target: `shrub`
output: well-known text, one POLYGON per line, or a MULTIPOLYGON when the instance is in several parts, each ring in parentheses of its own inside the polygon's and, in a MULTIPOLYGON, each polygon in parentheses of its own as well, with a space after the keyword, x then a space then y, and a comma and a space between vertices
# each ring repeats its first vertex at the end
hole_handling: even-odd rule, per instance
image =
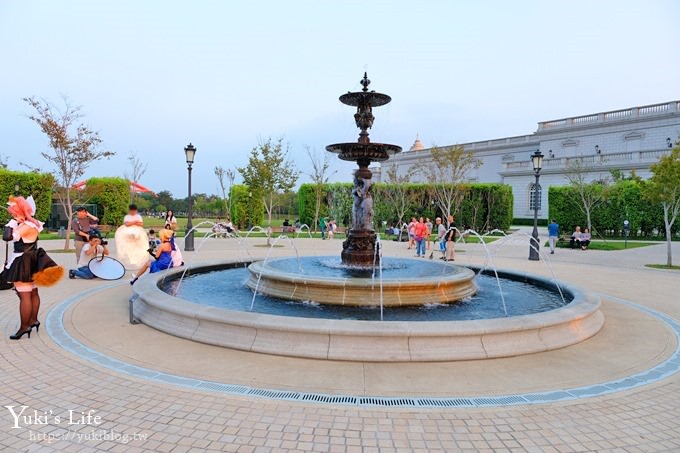
POLYGON ((231 206, 231 219, 233 223, 237 228, 242 229, 248 226, 260 225, 264 219, 264 204, 262 198, 252 193, 248 187, 244 185, 233 185, 229 196, 232 201, 231 206))
POLYGON ((100 224, 116 226, 122 224, 123 218, 127 214, 130 194, 130 185, 127 179, 116 177, 98 177, 88 179, 86 183, 87 192, 90 196, 90 202, 97 205, 98 209, 100 224))
MULTIPOLYGON (((643 188, 646 182, 642 180, 630 179, 622 179, 605 188, 605 200, 592 211, 591 216, 593 227, 598 236, 619 237, 623 235, 623 222, 627 219, 630 223, 630 237, 649 237, 663 233, 664 226, 661 206, 651 204, 643 198, 643 188)), ((549 207, 549 218, 557 221, 564 233, 570 233, 576 225, 584 226, 585 222, 585 216, 579 206, 577 192, 570 186, 551 186, 548 193, 549 207)), ((673 233, 678 231, 680 227, 674 226, 673 233)))
MULTIPOLYGON (((4 205, 10 195, 20 195, 27 198, 32 195, 36 203, 36 211, 35 218, 44 222, 47 221, 51 211, 52 198, 54 182, 54 178, 51 174, 30 172, 20 172, 12 171, 0 168, 0 202, 4 205), (18 192, 14 192, 18 186, 18 192)), ((6 209, 0 209, 0 221, 3 225, 11 218, 6 209)))
MULTIPOLYGON (((511 187, 503 184, 469 184, 469 188, 456 219, 457 223, 482 232, 496 228, 504 230, 508 229, 512 222, 513 195, 511 187)), ((335 217, 340 224, 350 220, 352 199, 351 192, 353 186, 349 183, 327 184, 321 208, 321 215, 335 217)), ((405 192, 408 205, 404 218, 407 223, 410 216, 420 216, 434 218, 440 215, 431 199, 432 184, 407 183, 405 192)), ((372 189, 374 201, 374 228, 380 229, 384 220, 390 225, 398 219, 394 207, 389 201, 386 192, 394 189, 394 184, 376 183, 372 189)), ((298 191, 298 201, 301 222, 312 225, 314 213, 314 187, 310 184, 303 184, 298 191)))

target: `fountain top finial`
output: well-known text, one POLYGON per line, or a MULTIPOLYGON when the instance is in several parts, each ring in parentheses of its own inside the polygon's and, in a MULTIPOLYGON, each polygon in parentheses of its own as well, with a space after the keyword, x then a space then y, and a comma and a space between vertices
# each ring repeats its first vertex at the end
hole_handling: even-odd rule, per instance
POLYGON ((363 87, 362 91, 365 92, 369 91, 368 90, 368 86, 369 86, 371 82, 368 78, 367 75, 367 71, 366 73, 365 71, 364 76, 360 83, 363 87))

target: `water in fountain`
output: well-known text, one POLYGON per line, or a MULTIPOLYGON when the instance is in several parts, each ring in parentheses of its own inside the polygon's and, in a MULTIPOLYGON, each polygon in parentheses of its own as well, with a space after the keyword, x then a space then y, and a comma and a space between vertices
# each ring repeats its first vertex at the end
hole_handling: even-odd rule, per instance
POLYGON ((563 301, 566 301, 564 294, 555 273, 549 256, 544 252, 545 248, 537 247, 534 243, 534 239, 532 235, 521 231, 517 231, 511 235, 506 235, 501 239, 494 243, 495 250, 500 250, 500 247, 504 245, 516 242, 520 243, 524 245, 528 239, 530 248, 536 250, 540 259, 546 266, 551 276, 551 280, 557 289, 563 301))
POLYGON ((376 268, 378 270, 379 286, 380 312, 380 320, 382 321, 384 318, 384 302, 383 279, 383 272, 382 249, 382 244, 380 240, 380 235, 376 234, 376 239, 374 255, 374 261, 372 274, 372 278, 373 284, 375 281, 376 268))
POLYGON ((266 229, 259 226, 252 226, 246 233, 245 235, 245 239, 248 239, 252 233, 266 233, 266 229))
MULTIPOLYGON (((518 280, 502 278, 502 284, 508 305, 506 314, 499 303, 498 285, 492 272, 479 274, 475 279, 478 289, 478 293, 453 304, 431 302, 418 306, 393 306, 380 308, 379 303, 359 307, 348 304, 331 305, 308 302, 317 302, 312 298, 296 301, 270 296, 258 291, 257 301, 251 309, 253 290, 243 284, 250 276, 249 270, 239 267, 229 269, 193 274, 187 276, 178 296, 199 304, 219 307, 227 309, 247 312, 308 318, 401 321, 435 321, 503 318, 542 312, 566 306, 557 291, 518 280)), ((387 259, 383 271, 383 281, 396 271, 398 276, 404 269, 390 269, 394 264, 394 259, 387 259)), ((312 266, 323 266, 316 257, 305 257, 303 262, 312 266)), ((172 293, 172 281, 162 288, 172 293)), ((379 283, 380 272, 375 276, 379 283)), ((342 272, 341 268, 335 271, 342 272)))
MULTIPOLYGON (((248 249, 245 243, 239 236, 233 236, 239 246, 238 250, 245 253, 240 257, 246 262, 250 262, 254 260, 248 249)), ((213 238, 222 233, 220 232, 212 232, 207 234, 201 239, 201 240, 196 248, 194 253, 198 255, 203 246, 207 241, 208 239, 213 238)), ((204 225, 208 225, 214 227, 217 223, 207 220, 205 220, 196 225, 185 233, 183 242, 185 242, 188 234, 192 232, 197 232, 198 228, 204 225)), ((186 274, 190 267, 184 256, 185 260, 185 266, 180 278, 179 278, 175 288, 175 293, 178 291, 186 274)))
POLYGON ((306 229, 307 234, 310 239, 313 237, 309 226, 307 224, 303 224, 297 229, 296 234, 296 239, 299 238, 300 234, 303 234, 304 230, 306 229))
POLYGON ((461 238, 465 234, 471 234, 479 239, 482 245, 493 269, 494 274, 496 278, 502 305, 505 316, 509 315, 508 314, 507 307, 503 291, 497 269, 483 236, 471 229, 467 229, 461 236, 461 238))
MULTIPOLYGON (((302 273, 304 269, 300 260, 299 252, 295 243, 292 238, 282 234, 283 235, 279 235, 269 247, 267 254, 262 262, 264 266, 270 258, 271 254, 274 249, 282 239, 287 239, 289 243, 292 247, 295 252, 295 256, 297 260, 298 267, 298 271, 302 273)), ((254 289, 250 307, 250 311, 252 311, 254 307, 256 297, 257 297, 262 276, 262 273, 260 272, 257 277, 257 283, 254 289)))

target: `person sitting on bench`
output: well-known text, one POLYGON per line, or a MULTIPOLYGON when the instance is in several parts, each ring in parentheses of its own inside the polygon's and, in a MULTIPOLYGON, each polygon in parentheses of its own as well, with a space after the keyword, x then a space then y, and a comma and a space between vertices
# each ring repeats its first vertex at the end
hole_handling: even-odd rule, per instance
POLYGON ((586 250, 589 246, 591 241, 591 234, 588 228, 585 228, 583 233, 582 233, 580 241, 580 245, 582 250, 586 250))
POLYGON ((581 231, 580 226, 576 226, 574 231, 571 236, 570 241, 570 248, 574 249, 575 248, 579 248, 581 245, 582 232, 581 231))

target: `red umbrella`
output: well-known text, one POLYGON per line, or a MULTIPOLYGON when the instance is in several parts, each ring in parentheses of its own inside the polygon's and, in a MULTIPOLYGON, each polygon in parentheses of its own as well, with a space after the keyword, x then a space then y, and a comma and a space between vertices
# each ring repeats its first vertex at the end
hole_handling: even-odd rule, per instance
POLYGON ((130 189, 135 193, 148 193, 154 195, 156 194, 150 189, 136 182, 130 182, 130 189))
MULTIPOLYGON (((136 182, 130 181, 130 190, 135 193, 148 193, 154 195, 156 194, 150 189, 136 182)), ((82 181, 73 185, 73 188, 77 190, 84 190, 87 185, 87 181, 82 181)))

